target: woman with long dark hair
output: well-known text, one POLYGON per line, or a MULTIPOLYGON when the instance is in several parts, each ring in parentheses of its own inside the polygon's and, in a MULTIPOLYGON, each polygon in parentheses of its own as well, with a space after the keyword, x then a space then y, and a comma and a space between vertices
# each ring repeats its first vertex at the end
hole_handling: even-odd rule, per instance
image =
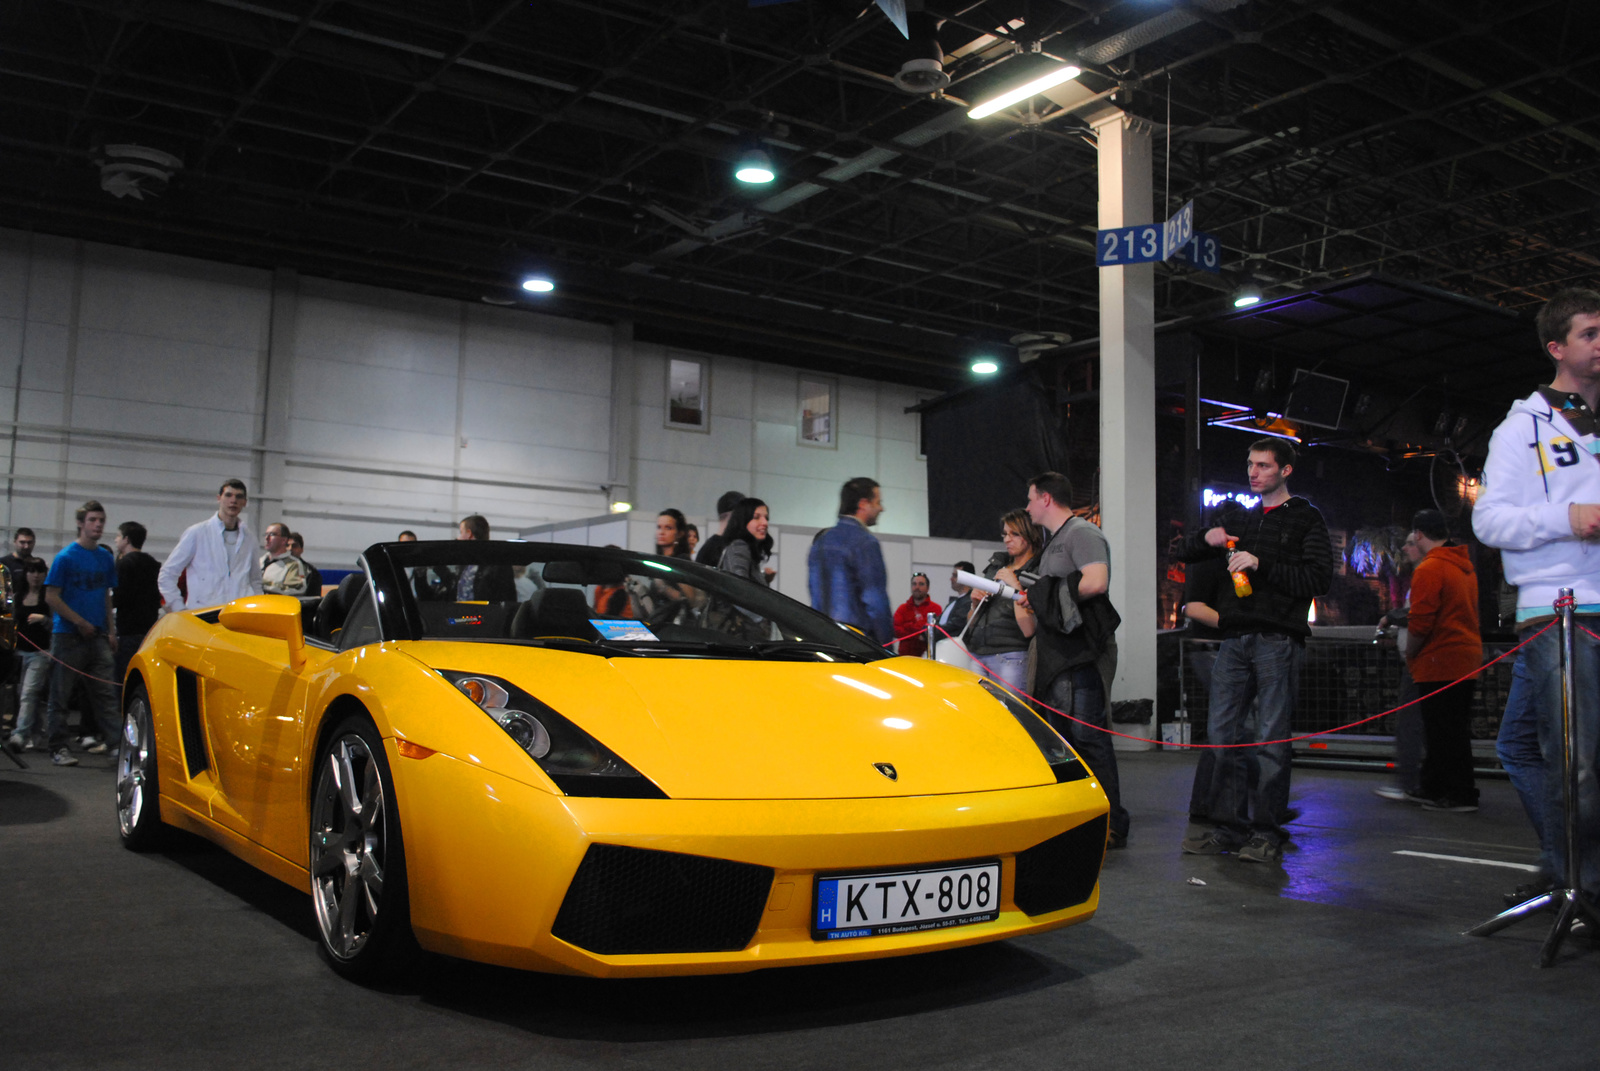
MULTIPOLYGON (((973 590, 974 606, 965 642, 968 649, 993 677, 1014 690, 1025 688, 1029 644, 1036 627, 1035 615, 1010 600, 973 590)), ((1005 513, 1001 519, 1004 553, 997 553, 984 571, 984 575, 1020 589, 1017 573, 1038 555, 1044 544, 1043 532, 1023 509, 1005 513)))
POLYGON ((688 523, 683 513, 675 508, 668 508, 661 511, 656 521, 655 544, 658 555, 672 557, 690 557, 688 538, 688 523))
POLYGON ((774 571, 762 568, 762 564, 770 557, 774 541, 769 533, 770 513, 768 506, 760 499, 744 498, 734 508, 730 515, 725 534, 725 545, 718 564, 719 569, 759 583, 770 584, 774 571))
MULTIPOLYGON (((775 572, 762 565, 770 556, 774 540, 769 533, 770 515, 767 505, 762 500, 746 497, 731 511, 724 535, 725 540, 718 564, 720 570, 763 585, 770 584, 775 572)), ((724 599, 713 597, 705 612, 702 623, 707 627, 749 641, 758 642, 770 638, 771 627, 768 621, 724 599)))

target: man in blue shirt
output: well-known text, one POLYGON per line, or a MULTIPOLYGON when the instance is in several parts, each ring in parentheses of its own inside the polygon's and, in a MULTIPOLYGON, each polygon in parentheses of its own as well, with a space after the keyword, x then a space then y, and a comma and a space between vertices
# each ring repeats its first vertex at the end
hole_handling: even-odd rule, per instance
POLYGON ((813 541, 808 560, 811 605, 835 620, 856 627, 880 643, 888 644, 894 637, 892 618, 886 587, 886 570, 879 541, 868 531, 884 510, 879 484, 870 478, 858 477, 846 482, 841 490, 840 515, 836 525, 819 533, 813 541))
POLYGON ((78 538, 55 556, 45 580, 45 599, 54 614, 51 648, 53 667, 45 727, 53 764, 60 766, 77 765, 67 745, 66 706, 76 682, 82 681, 92 704, 102 738, 86 750, 99 754, 117 748, 120 738, 114 656, 117 641, 113 608, 113 592, 117 578, 116 563, 109 549, 98 546, 107 519, 101 503, 90 499, 75 512, 78 538))

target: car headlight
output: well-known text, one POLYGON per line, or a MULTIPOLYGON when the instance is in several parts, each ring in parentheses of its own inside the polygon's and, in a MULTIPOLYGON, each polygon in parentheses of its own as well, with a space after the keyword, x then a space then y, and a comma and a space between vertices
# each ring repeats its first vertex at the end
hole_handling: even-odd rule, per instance
POLYGON ((1063 738, 1022 700, 991 680, 983 679, 979 683, 1010 712, 1028 733, 1049 763, 1058 783, 1083 779, 1089 776, 1089 772, 1080 759, 1063 738))
POLYGON ((658 786, 588 733, 544 703, 503 679, 477 674, 440 670, 441 675, 491 717, 544 771, 566 795, 596 797, 667 798, 658 786))

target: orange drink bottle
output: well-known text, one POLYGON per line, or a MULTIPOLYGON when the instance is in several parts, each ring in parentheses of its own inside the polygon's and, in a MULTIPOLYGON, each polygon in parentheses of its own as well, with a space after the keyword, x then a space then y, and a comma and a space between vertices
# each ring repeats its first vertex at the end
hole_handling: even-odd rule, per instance
MULTIPOLYGON (((1230 573, 1236 596, 1241 599, 1251 595, 1253 591, 1248 575, 1241 569, 1230 573)), ((1230 553, 1235 550, 1237 540, 1229 538, 1226 545, 1230 553)))

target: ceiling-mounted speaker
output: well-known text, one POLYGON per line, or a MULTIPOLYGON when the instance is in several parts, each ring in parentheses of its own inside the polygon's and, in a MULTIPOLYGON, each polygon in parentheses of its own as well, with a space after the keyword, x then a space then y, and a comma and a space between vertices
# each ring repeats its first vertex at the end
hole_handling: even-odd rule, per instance
POLYGON ((937 39, 938 20, 930 13, 921 10, 908 13, 908 38, 910 45, 909 55, 893 78, 896 86, 906 93, 920 95, 936 92, 948 86, 952 81, 943 66, 944 53, 937 39))
POLYGON ((173 155, 150 147, 132 144, 103 145, 96 162, 100 165, 102 190, 120 199, 127 197, 142 201, 146 196, 156 196, 163 192, 174 174, 183 167, 182 161, 173 155))
POLYGON ((1011 336, 1009 341, 1016 350, 1019 362, 1024 363, 1035 360, 1047 353, 1067 345, 1072 341, 1072 336, 1066 332, 1041 330, 1022 332, 1011 336))
POLYGON ((1348 380, 1298 369, 1284 411, 1285 420, 1296 425, 1309 425, 1331 429, 1339 427, 1349 387, 1348 380))

